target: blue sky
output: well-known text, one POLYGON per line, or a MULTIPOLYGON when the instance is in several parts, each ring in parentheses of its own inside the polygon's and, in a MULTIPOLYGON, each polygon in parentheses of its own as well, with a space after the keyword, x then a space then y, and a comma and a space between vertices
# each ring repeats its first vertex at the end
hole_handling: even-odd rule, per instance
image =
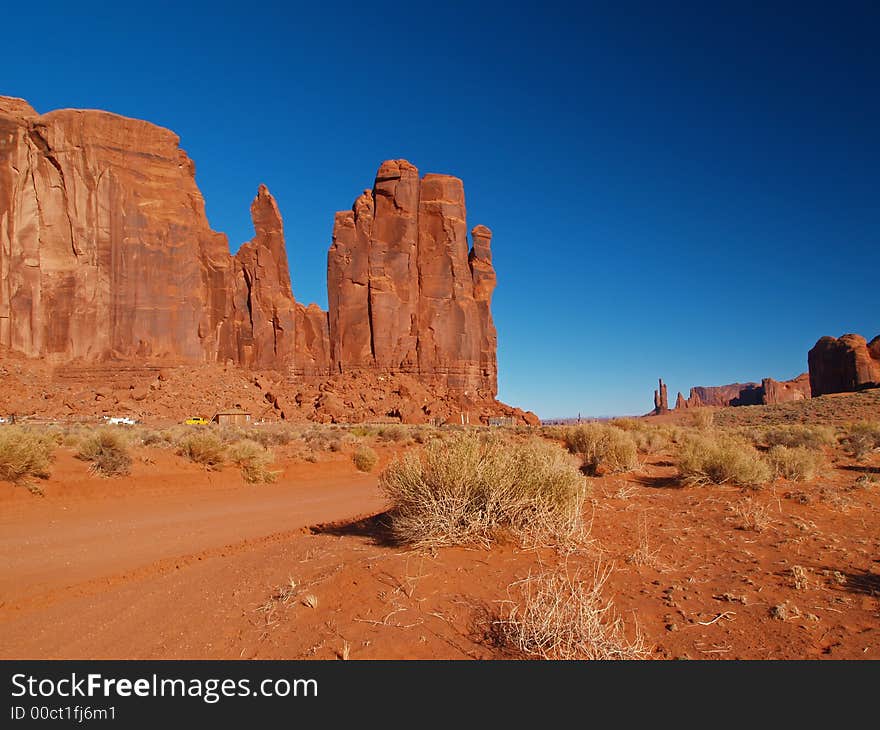
POLYGON ((469 223, 490 225, 499 279, 493 309, 499 333, 500 398, 544 416, 640 413, 649 410, 657 376, 663 376, 671 391, 763 377, 788 378, 806 370, 806 352, 819 336, 854 331, 870 337, 880 332, 880 43, 880 7, 875 3, 793 4, 639 3, 396 3, 383 3, 176 4, 18 3, 4 9, 5 39, 0 48, 0 93, 27 98, 40 112, 62 107, 102 108, 155 122, 175 130, 195 163, 212 227, 228 234, 233 250, 253 235, 247 209, 261 181, 270 187, 284 215, 295 297, 326 306, 326 256, 335 211, 348 208, 384 159, 406 157, 424 172, 454 173, 465 180, 469 223))

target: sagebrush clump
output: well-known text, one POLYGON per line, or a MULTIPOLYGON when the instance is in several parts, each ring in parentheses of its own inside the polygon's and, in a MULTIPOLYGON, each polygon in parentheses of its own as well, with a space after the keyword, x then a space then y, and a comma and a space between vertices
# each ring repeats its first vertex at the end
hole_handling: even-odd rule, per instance
POLYGON ((780 446, 792 448, 803 448, 815 450, 820 450, 835 443, 835 430, 830 426, 784 425, 771 428, 763 434, 762 439, 768 447, 780 446))
POLYGON ((359 471, 366 472, 372 471, 378 461, 378 456, 374 450, 368 446, 362 445, 353 453, 352 458, 353 463, 359 471))
POLYGON ((623 623, 610 600, 603 597, 603 588, 611 571, 597 566, 592 576, 585 578, 579 573, 571 574, 565 570, 549 571, 532 575, 514 585, 520 595, 511 597, 501 618, 494 622, 493 631, 503 645, 509 646, 525 656, 551 660, 625 660, 646 658, 650 653, 639 631, 632 640, 626 636, 623 623))
POLYGON ((392 462, 380 476, 379 483, 392 505, 390 516, 392 533, 400 542, 421 548, 477 542, 490 543, 501 530, 507 531, 524 540, 567 541, 576 538, 581 528, 581 506, 585 492, 585 481, 567 454, 556 445, 538 438, 512 444, 499 436, 465 432, 453 433, 443 441, 433 440, 419 450, 409 452, 392 462))
POLYGON ((770 481, 772 474, 770 465, 752 445, 730 436, 697 434, 686 439, 679 449, 678 464, 681 477, 687 484, 728 483, 744 486, 756 487, 770 481))
POLYGON ((224 444, 213 432, 200 430, 186 435, 179 441, 177 453, 210 470, 220 470, 226 458, 226 449, 224 444))
POLYGON ((0 479, 15 483, 26 484, 31 477, 48 478, 55 446, 54 441, 42 434, 17 426, 5 426, 0 429, 0 479))
POLYGON ((772 447, 767 454, 767 459, 777 475, 793 481, 803 481, 813 479, 819 472, 826 462, 824 454, 809 447, 804 446, 790 447, 778 445, 772 447))
POLYGON ((277 480, 280 471, 274 471, 269 468, 274 461, 273 453, 256 441, 249 439, 244 439, 231 445, 227 451, 227 457, 230 463, 238 467, 246 483, 271 483, 277 480))
POLYGON ((602 470, 612 473, 620 473, 635 470, 639 466, 636 443, 631 433, 613 426, 597 423, 590 423, 566 429, 564 436, 566 445, 571 452, 579 455, 583 461, 583 468, 587 474, 596 475, 602 470))
POLYGON ((128 475, 131 471, 132 459, 128 450, 128 440, 122 432, 111 427, 100 429, 81 440, 77 453, 77 458, 90 462, 90 471, 108 477, 128 475))
POLYGON ((874 451, 880 449, 880 423, 876 422, 865 421, 858 423, 852 424, 847 427, 846 432, 841 440, 842 445, 847 454, 860 461, 864 460, 874 451))

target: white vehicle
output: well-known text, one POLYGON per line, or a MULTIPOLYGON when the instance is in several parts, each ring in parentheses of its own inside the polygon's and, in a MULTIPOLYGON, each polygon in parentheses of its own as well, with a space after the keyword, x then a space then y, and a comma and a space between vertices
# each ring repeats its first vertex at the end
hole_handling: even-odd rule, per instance
POLYGON ((104 417, 109 425, 136 425, 137 421, 135 419, 128 417, 104 417))

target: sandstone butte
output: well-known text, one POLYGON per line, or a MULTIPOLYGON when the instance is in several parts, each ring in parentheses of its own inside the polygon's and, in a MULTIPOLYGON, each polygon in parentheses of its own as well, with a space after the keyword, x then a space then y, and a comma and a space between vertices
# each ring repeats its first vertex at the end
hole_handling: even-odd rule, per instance
POLYGON ((264 185, 250 206, 256 235, 232 256, 226 236, 210 229, 192 163, 173 132, 143 121, 94 110, 59 110, 40 115, 23 99, 0 98, 0 350, 60 366, 121 363, 149 366, 215 364, 282 373, 286 384, 309 380, 317 401, 310 406, 331 420, 393 415, 405 421, 456 416, 460 409, 474 410, 484 420, 496 414, 535 424, 537 417, 497 402, 496 332, 489 307, 496 281, 489 228, 475 226, 469 246, 463 181, 448 175, 424 175, 404 159, 381 164, 373 188, 360 194, 351 209, 336 214, 328 260, 328 311, 294 300, 279 206, 264 185), (375 387, 386 375, 405 377, 410 403, 398 403, 389 413, 332 395, 340 378, 367 378, 375 387))
POLYGON ((869 344, 863 336, 855 334, 845 334, 839 338, 827 337, 820 338, 808 354, 810 384, 814 396, 842 392, 849 392, 869 387, 880 387, 880 336, 875 337, 869 344))

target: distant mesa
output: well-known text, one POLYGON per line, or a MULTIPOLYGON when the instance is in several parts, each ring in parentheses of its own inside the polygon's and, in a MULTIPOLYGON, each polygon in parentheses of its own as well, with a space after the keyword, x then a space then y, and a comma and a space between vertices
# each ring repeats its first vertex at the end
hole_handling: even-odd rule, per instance
POLYGON ((351 209, 336 214, 327 270, 329 312, 297 302, 292 292, 281 211, 268 189, 261 185, 250 208, 256 235, 232 256, 226 236, 210 229, 192 161, 180 147, 177 135, 153 124, 101 111, 65 109, 40 115, 23 99, 0 98, 0 349, 53 363, 233 364, 244 368, 279 371, 292 378, 326 378, 367 373, 405 374, 456 399, 481 404, 482 414, 512 410, 497 401, 497 336, 490 309, 496 278, 492 262, 490 229, 478 224, 468 235, 463 182, 453 176, 430 174, 420 177, 417 168, 403 159, 382 162, 372 188, 359 195, 351 209))
MULTIPOLYGON (((802 400, 829 394, 852 392, 867 388, 880 387, 880 335, 869 341, 857 334, 846 334, 838 338, 827 336, 820 338, 808 354, 808 371, 787 382, 765 377, 761 382, 736 383, 719 386, 696 386, 691 388, 687 399, 679 391, 674 408, 680 410, 710 406, 719 407, 757 405, 769 405, 802 400)), ((654 391, 654 413, 663 413, 663 385, 661 380, 661 392, 654 391)))

